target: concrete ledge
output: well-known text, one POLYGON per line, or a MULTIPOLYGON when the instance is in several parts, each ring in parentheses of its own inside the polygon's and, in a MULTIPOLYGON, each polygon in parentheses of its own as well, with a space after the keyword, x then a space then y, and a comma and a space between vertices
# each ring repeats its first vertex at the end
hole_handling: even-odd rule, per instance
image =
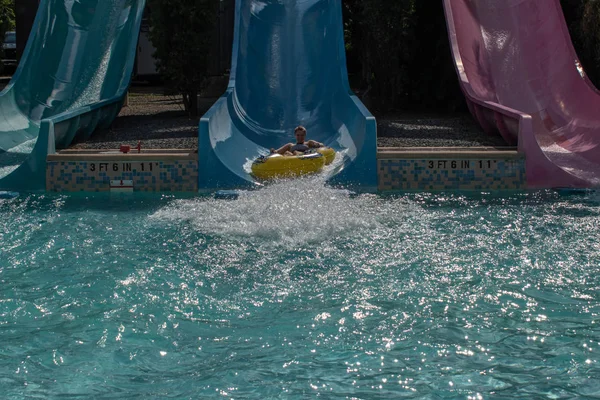
POLYGON ((165 154, 157 153, 155 154, 137 154, 133 155, 123 154, 75 154, 71 155, 57 154, 47 156, 47 161, 85 161, 92 162, 107 161, 105 162, 120 161, 136 162, 141 161, 167 161, 190 160, 197 160, 198 154, 165 154))
POLYGON ((197 160, 198 155, 192 151, 182 150, 146 150, 139 153, 135 152, 126 154, 118 151, 79 150, 67 150, 54 154, 48 155, 47 161, 87 161, 92 162, 105 161, 109 162, 116 161, 127 161, 131 162, 142 161, 160 161, 197 160))
MULTIPOLYGON (((142 149, 141 153, 137 153, 137 149, 132 149, 131 153, 126 153, 130 155, 135 154, 151 154, 164 153, 168 154, 175 153, 181 154, 186 153, 197 153, 197 149, 188 148, 176 149, 142 149)), ((59 151, 57 154, 65 155, 70 154, 113 154, 117 153, 122 154, 119 150, 113 149, 105 149, 107 150, 99 149, 68 149, 59 151)))
POLYGON ((380 159, 487 159, 524 159, 524 154, 518 152, 517 148, 513 147, 468 147, 464 148, 460 147, 440 148, 414 148, 404 147, 402 148, 378 148, 377 158, 380 159))

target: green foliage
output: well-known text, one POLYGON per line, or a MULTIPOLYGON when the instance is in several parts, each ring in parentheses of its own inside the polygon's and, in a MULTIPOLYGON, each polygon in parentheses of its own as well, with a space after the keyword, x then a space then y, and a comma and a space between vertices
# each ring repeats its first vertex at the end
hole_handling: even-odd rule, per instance
POLYGON ((5 31, 14 30, 15 28, 15 0, 0 0, 0 28, 3 29, 2 32, 3 34, 5 31))
POLYGON ((152 29, 150 35, 152 42, 156 49, 155 57, 157 61, 158 70, 183 97, 186 110, 192 115, 197 115, 198 111, 197 94, 208 85, 208 74, 212 44, 214 37, 219 0, 148 0, 152 29))
MULTIPOLYGON (((0 0, 0 57, 4 57, 2 46, 4 42, 4 34, 6 31, 15 30, 15 0, 0 0)), ((2 65, 0 63, 0 70, 2 69, 2 65)))

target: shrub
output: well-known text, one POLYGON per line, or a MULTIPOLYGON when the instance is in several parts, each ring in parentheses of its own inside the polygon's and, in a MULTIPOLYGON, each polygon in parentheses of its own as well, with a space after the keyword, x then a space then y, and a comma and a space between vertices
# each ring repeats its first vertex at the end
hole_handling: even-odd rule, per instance
MULTIPOLYGON (((4 58, 4 52, 2 46, 4 42, 4 35, 6 31, 14 30, 15 26, 15 0, 0 0, 0 58, 4 58)), ((0 62, 0 72, 3 67, 0 62)))

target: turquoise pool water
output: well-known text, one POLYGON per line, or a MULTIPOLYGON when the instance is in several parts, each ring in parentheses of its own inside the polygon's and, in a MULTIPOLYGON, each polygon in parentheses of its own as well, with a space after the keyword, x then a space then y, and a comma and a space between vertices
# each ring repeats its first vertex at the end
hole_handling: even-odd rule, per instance
POLYGON ((503 195, 416 194, 392 196, 352 195, 307 181, 276 185, 231 201, 203 198, 33 195, 0 202, 0 387, 4 398, 229 398, 252 399, 285 398, 459 398, 591 398, 600 396, 600 291, 600 195, 564 196, 549 192, 503 195))

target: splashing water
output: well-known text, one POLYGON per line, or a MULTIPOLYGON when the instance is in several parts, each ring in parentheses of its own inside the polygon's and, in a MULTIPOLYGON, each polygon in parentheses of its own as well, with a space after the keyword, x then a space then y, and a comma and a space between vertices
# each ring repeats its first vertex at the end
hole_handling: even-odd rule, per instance
POLYGON ((292 244, 317 243, 331 237, 351 235, 366 229, 376 230, 383 222, 400 213, 408 211, 408 204, 391 212, 377 196, 371 195, 354 196, 349 191, 330 188, 323 185, 323 177, 314 176, 271 184, 257 191, 242 192, 238 200, 233 202, 203 199, 175 201, 172 205, 154 214, 152 218, 159 222, 191 223, 195 229, 205 234, 249 238, 259 238, 285 246, 292 244))

